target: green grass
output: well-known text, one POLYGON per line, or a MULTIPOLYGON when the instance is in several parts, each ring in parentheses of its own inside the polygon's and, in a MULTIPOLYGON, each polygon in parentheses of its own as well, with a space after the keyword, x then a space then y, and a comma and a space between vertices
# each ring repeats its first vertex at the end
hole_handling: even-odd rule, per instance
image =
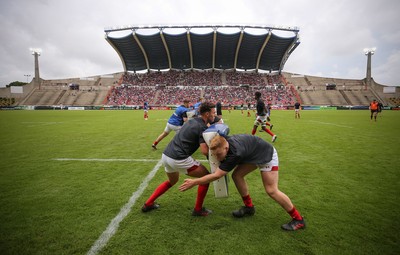
MULTIPOLYGON (((400 112, 386 110, 376 124, 369 121, 369 111, 302 111, 302 119, 295 120, 293 111, 274 111, 271 116, 278 139, 275 144, 280 158, 280 189, 288 195, 307 221, 307 229, 295 232, 283 232, 279 226, 291 219, 264 191, 258 170, 247 177, 257 213, 251 218, 234 219, 230 212, 243 204, 232 182, 230 182, 230 198, 216 199, 211 186, 204 204, 215 212, 207 218, 195 218, 190 215, 195 199, 196 189, 181 193, 175 186, 157 201, 161 204, 160 209, 146 214, 140 212, 141 205, 152 192, 166 177, 162 167, 158 171, 113 236, 99 254, 327 254, 398 254, 400 247, 399 221, 400 205, 400 156, 400 112)), ((150 120, 143 121, 143 111, 0 111, 0 254, 86 254, 155 166, 172 134, 161 142, 157 151, 152 151, 150 145, 164 128, 171 111, 150 111, 150 120), (59 161, 58 158, 83 159, 142 159, 155 160, 146 162, 120 161, 59 161)), ((234 111, 230 114, 224 110, 224 118, 232 133, 250 133, 253 120, 234 111)), ((270 142, 267 133, 256 133, 270 142)), ((203 159, 197 151, 194 158, 203 159)))

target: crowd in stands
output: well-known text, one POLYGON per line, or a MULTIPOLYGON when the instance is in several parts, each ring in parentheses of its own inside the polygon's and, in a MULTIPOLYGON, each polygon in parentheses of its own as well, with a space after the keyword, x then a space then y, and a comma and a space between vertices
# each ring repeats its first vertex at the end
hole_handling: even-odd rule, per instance
POLYGON ((5 107, 13 105, 15 102, 15 98, 6 98, 0 97, 0 107, 5 107))
POLYGON ((143 87, 137 86, 133 86, 121 85, 123 86, 112 87, 111 91, 107 97, 107 105, 142 105, 144 101, 148 101, 152 100, 155 96, 157 90, 155 86, 149 86, 143 87))
POLYGON ((261 92, 265 101, 274 105, 293 105, 295 101, 295 97, 290 87, 285 86, 280 75, 271 75, 256 73, 232 72, 206 71, 183 71, 172 70, 165 72, 152 72, 144 74, 136 74, 128 73, 124 74, 120 85, 114 86, 107 97, 107 105, 142 105, 144 101, 148 101, 150 105, 178 105, 182 103, 184 99, 188 99, 193 105, 201 97, 213 102, 221 101, 222 105, 238 105, 250 103, 254 103, 254 94, 257 90, 261 92))
POLYGON ((400 97, 393 97, 389 98, 389 99, 393 105, 400 106, 400 97))

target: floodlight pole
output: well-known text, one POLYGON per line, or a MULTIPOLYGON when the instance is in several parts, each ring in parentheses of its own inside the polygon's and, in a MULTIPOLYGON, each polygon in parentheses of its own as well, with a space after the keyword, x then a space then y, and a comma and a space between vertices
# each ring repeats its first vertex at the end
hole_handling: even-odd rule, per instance
POLYGON ((34 55, 35 67, 35 73, 34 82, 35 86, 38 85, 40 91, 40 79, 39 68, 39 64, 38 57, 40 56, 41 52, 40 50, 36 49, 31 49, 32 55, 34 55))
POLYGON ((24 76, 26 77, 27 82, 28 84, 28 80, 31 75, 29 74, 25 74, 24 76))
POLYGON ((375 51, 374 47, 373 49, 364 49, 364 52, 367 57, 367 62, 366 79, 366 86, 365 90, 367 90, 368 87, 371 87, 371 77, 372 79, 371 72, 371 57, 374 53, 375 51))

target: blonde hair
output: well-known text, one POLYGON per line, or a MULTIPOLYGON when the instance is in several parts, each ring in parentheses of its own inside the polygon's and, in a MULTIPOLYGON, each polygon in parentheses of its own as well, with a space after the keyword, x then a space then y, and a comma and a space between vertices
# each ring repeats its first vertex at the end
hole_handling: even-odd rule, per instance
POLYGON ((211 139, 210 144, 210 150, 216 150, 223 147, 227 141, 226 140, 225 138, 219 135, 216 135, 215 137, 211 139))

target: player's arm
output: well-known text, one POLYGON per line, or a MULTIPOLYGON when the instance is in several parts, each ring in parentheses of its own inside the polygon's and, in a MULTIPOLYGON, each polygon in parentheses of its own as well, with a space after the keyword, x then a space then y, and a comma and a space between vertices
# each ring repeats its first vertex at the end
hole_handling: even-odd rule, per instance
POLYGON ((186 122, 187 122, 188 118, 186 110, 182 115, 183 121, 186 122))
POLYGON ((208 156, 209 149, 206 143, 204 142, 202 143, 200 143, 200 150, 203 155, 208 156))
POLYGON ((209 183, 218 179, 226 175, 229 172, 224 171, 219 168, 217 168, 214 173, 208 174, 200 178, 194 179, 185 179, 183 183, 179 188, 180 191, 185 191, 193 187, 193 186, 205 184, 209 183))

